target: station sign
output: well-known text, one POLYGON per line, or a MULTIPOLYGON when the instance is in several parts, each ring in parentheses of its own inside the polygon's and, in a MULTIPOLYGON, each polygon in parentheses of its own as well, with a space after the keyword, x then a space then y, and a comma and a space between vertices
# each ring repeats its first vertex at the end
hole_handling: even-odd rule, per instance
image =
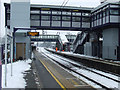
POLYGON ((39 32, 27 32, 27 36, 39 36, 39 32))

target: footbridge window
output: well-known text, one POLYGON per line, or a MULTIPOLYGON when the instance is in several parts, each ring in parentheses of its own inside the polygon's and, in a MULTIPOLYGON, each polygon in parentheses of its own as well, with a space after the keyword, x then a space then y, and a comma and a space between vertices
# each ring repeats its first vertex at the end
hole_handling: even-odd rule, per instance
POLYGON ((40 10, 31 10, 30 13, 31 13, 30 17, 31 21, 31 26, 40 26, 40 10))
POLYGON ((31 14, 31 20, 40 20, 40 15, 38 14, 31 14))
POLYGON ((52 21, 60 21, 61 20, 61 16, 52 16, 52 21))
POLYGON ((61 15, 61 11, 52 11, 52 15, 61 15))
POLYGON ((72 12, 72 16, 81 16, 81 12, 72 12))
POLYGON ((50 20, 50 16, 46 15, 47 16, 42 15, 41 18, 42 21, 49 21, 50 20))
POLYGON ((83 28, 88 27, 89 29, 90 25, 90 17, 82 17, 82 26, 83 28))
POLYGON ((70 21, 71 19, 71 17, 69 16, 62 16, 62 21, 70 21))
POLYGON ((81 17, 72 17, 72 21, 75 22, 80 22, 81 21, 81 17))
POLYGON ((41 11, 41 14, 47 14, 47 15, 52 13, 50 12, 52 11, 41 11))
POLYGON ((111 15, 119 15, 119 10, 113 9, 111 9, 110 12, 111 15))
POLYGON ((71 15, 71 12, 64 11, 63 10, 62 15, 71 15))

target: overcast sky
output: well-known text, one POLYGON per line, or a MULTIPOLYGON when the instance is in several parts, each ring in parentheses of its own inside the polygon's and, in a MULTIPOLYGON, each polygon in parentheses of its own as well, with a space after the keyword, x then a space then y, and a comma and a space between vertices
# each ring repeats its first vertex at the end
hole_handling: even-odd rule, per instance
MULTIPOLYGON (((68 1, 67 6, 77 6, 80 7, 78 6, 89 7, 95 7, 99 5, 100 4, 100 0, 65 0, 67 2, 68 1)), ((63 0, 31 0, 31 3, 37 3, 44 4, 57 5, 63 5, 61 4, 65 1, 63 0)))
MULTIPOLYGON (((95 7, 99 5, 100 4, 100 0, 65 0, 67 2, 68 1, 67 6, 77 6, 80 7, 78 6, 89 7, 95 7)), ((52 5, 63 5, 61 4, 65 1, 63 0, 30 0, 32 4, 33 3, 45 4, 49 5, 47 4, 52 5)), ((11 1, 9 0, 0 0, 0 1, 9 2, 11 1)))

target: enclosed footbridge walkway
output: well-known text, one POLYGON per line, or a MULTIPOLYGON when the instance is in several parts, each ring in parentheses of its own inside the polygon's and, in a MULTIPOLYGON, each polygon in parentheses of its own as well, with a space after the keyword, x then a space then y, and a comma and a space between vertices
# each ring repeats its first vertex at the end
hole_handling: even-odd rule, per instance
POLYGON ((54 42, 58 41, 58 39, 59 35, 40 35, 38 36, 31 36, 31 41, 42 41, 40 42, 44 41, 49 42, 54 42))
MULTIPOLYGON (((63 6, 65 7, 50 5, 41 5, 31 4, 30 7, 30 26, 31 28, 35 28, 40 30, 41 29, 46 30, 44 29, 49 30, 71 30, 76 31, 89 30, 90 28, 90 16, 91 10, 94 8, 79 7, 63 6)), ((10 14, 11 10, 10 8, 10 4, 5 4, 6 8, 6 26, 10 27, 10 14)))

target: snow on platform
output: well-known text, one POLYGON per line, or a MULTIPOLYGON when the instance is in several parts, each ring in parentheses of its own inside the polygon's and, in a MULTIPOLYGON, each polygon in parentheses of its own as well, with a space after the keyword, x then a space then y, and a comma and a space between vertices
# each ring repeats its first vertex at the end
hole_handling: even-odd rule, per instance
POLYGON ((13 63, 13 76, 11 76, 11 64, 7 64, 7 86, 5 86, 5 65, 2 65, 2 88, 25 88, 26 84, 25 79, 23 77, 25 76, 24 72, 28 70, 30 70, 31 65, 30 67, 29 63, 30 63, 33 61, 29 59, 28 60, 24 60, 20 61, 21 60, 18 61, 13 63))

